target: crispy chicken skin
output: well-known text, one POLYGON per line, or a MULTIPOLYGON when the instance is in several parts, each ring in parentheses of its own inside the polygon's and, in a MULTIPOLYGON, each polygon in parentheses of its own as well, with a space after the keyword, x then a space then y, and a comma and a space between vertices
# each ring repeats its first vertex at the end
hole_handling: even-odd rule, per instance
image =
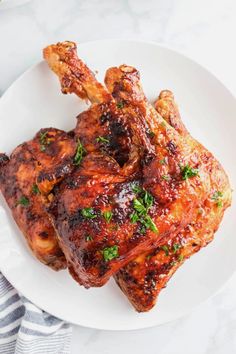
POLYGON ((50 128, 39 130, 33 139, 21 145, 14 150, 9 159, 4 153, 0 157, 0 188, 2 193, 6 200, 15 220, 26 239, 35 256, 43 263, 56 270, 66 268, 66 260, 59 246, 57 236, 45 210, 45 204, 54 196, 50 193, 55 185, 61 181, 65 175, 70 174, 74 167, 73 162, 77 144, 74 139, 61 130, 50 128))
POLYGON ((39 190, 36 184, 36 180, 38 164, 37 160, 33 157, 26 143, 16 147, 9 160, 6 155, 0 154, 0 188, 6 200, 15 220, 26 239, 29 246, 37 258, 43 263, 56 270, 62 269, 66 267, 66 260, 59 246, 54 229, 44 209, 39 190))
POLYGON ((86 287, 95 286, 103 286, 112 275, 142 252, 150 250, 173 237, 190 222, 193 213, 196 207, 203 199, 210 183, 210 179, 206 162, 214 158, 207 152, 203 154, 200 146, 193 141, 190 145, 188 139, 183 139, 149 104, 141 90, 134 90, 136 81, 141 89, 138 72, 134 68, 123 66, 121 74, 126 91, 120 87, 120 101, 115 100, 101 84, 96 83, 96 80, 87 67, 76 56, 76 46, 72 43, 65 42, 50 46, 44 50, 44 56, 52 69, 59 77, 62 85, 62 90, 65 91, 64 77, 66 76, 67 87, 66 92, 73 92, 82 97, 91 99, 92 105, 86 116, 88 133, 94 138, 94 132, 93 127, 89 128, 90 111, 96 118, 96 122, 103 124, 103 117, 105 112, 109 112, 106 123, 109 128, 112 121, 118 118, 122 127, 129 132, 132 149, 129 153, 127 162, 122 166, 116 166, 106 152, 101 149, 104 161, 109 165, 109 171, 104 167, 104 173, 96 172, 101 170, 97 156, 93 151, 89 152, 79 168, 68 178, 64 180, 55 193, 55 197, 49 209, 49 213, 56 228, 61 245, 70 266, 71 271, 78 282, 86 287), (144 231, 143 222, 132 220, 135 202, 139 197, 133 188, 134 183, 153 197, 153 203, 149 210, 148 217, 154 223, 155 227, 146 226, 144 231), (187 180, 184 176, 184 171, 189 168, 197 172, 187 180), (107 223, 104 217, 103 210, 112 211, 112 219, 107 223), (93 161, 92 173, 87 163, 92 159, 93 161), (85 183, 80 182, 86 172, 85 183), (109 259, 105 256, 109 252, 113 253, 109 259), (116 224, 119 228, 115 233, 113 228, 116 224), (166 164, 160 163, 164 159, 166 164), (123 179, 118 181, 118 177, 123 179))
POLYGON ((59 183, 64 177, 72 172, 74 168, 73 160, 76 153, 77 143, 75 139, 62 130, 51 128, 46 128, 40 130, 32 140, 27 143, 28 149, 37 160, 38 161, 37 176, 37 185, 43 195, 47 196, 51 192, 55 185, 59 183))
MULTIPOLYGON (((65 93, 74 93, 78 96, 89 101, 93 104, 88 111, 82 112, 78 117, 78 122, 74 132, 76 137, 80 139, 83 146, 88 153, 101 150, 106 154, 114 158, 122 167, 132 157, 132 168, 138 170, 137 161, 139 158, 139 141, 134 145, 134 140, 131 144, 132 129, 132 125, 126 121, 127 117, 123 115, 120 109, 104 86, 97 81, 94 75, 88 67, 77 57, 77 47, 75 43, 71 42, 64 42, 46 47, 43 51, 43 55, 49 66, 59 78, 62 92, 65 93), (110 141, 105 143, 98 140, 100 136, 110 141)), ((131 163, 129 162, 127 170, 123 169, 123 173, 130 175, 133 171, 130 170, 131 163)))
POLYGON ((88 67, 78 58, 77 53, 77 47, 75 43, 68 41, 64 41, 66 42, 58 43, 55 45, 51 45, 47 47, 43 50, 43 57, 47 62, 49 66, 55 73, 59 78, 61 85, 61 89, 64 94, 70 93, 74 93, 83 99, 89 99, 93 103, 110 102, 110 95, 107 91, 96 79, 94 75, 88 67))
MULTIPOLYGON (((169 279, 185 260, 212 241, 215 232, 218 228, 223 216, 225 209, 231 205, 231 190, 227 176, 222 167, 217 160, 213 158, 206 162, 209 173, 211 177, 209 188, 203 201, 197 205, 194 213, 192 222, 174 237, 161 244, 151 252, 147 252, 139 256, 115 274, 115 280, 137 311, 141 312, 148 311, 155 305, 159 294, 163 287, 165 287, 169 279)), ((183 136, 188 136, 190 140, 194 141, 186 129, 182 121, 173 95, 171 91, 166 90, 161 92, 155 104, 155 108, 165 119, 170 124, 183 136)), ((202 150, 202 154, 206 154, 206 149, 198 143, 202 150)))

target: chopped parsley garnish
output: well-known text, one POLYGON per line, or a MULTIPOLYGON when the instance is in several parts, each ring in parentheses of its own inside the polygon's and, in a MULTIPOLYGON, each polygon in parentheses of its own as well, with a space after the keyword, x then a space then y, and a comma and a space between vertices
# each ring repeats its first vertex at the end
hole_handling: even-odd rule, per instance
POLYGON ((103 216, 108 224, 109 222, 110 224, 110 222, 112 218, 113 213, 110 211, 105 211, 103 212, 103 216))
POLYGON ((86 235, 85 239, 87 243, 88 242, 93 240, 93 237, 90 235, 86 235))
POLYGON ((25 207, 29 206, 29 199, 27 197, 23 196, 18 200, 17 205, 21 205, 25 207))
POLYGON ((130 219, 132 223, 136 223, 139 219, 139 214, 138 216, 137 212, 134 212, 130 215, 130 219))
POLYGON ((178 261, 180 262, 183 261, 184 257, 183 253, 182 255, 181 253, 178 257, 178 261))
POLYGON ((170 178, 170 176, 168 175, 163 175, 160 177, 164 180, 168 181, 170 178))
POLYGON ((124 102, 121 101, 117 103, 117 108, 122 109, 124 106, 124 102))
POLYGON ((177 243, 173 244, 173 248, 172 246, 173 249, 173 253, 176 253, 181 247, 181 245, 177 243))
POLYGON ((40 191, 37 185, 38 184, 33 184, 32 187, 32 193, 35 194, 35 195, 40 193, 40 191))
POLYGON ((144 203, 147 209, 147 210, 152 207, 154 199, 152 195, 146 191, 144 191, 143 198, 144 203))
POLYGON ((177 262, 176 261, 172 261, 170 264, 170 266, 175 266, 177 262))
POLYGON ((134 184, 132 187, 133 192, 137 194, 142 192, 142 188, 137 184, 134 184))
POLYGON ((143 227, 142 225, 139 231, 141 234, 145 234, 146 230, 146 228, 144 224, 143 227))
POLYGON ((149 215, 146 215, 145 218, 141 218, 140 221, 146 228, 151 230, 152 231, 156 233, 158 232, 158 230, 155 224, 152 219, 149 215))
POLYGON ((47 131, 43 133, 41 131, 40 136, 40 144, 42 145, 46 145, 48 143, 47 138, 48 132, 47 131))
POLYGON ((48 138, 48 131, 45 131, 43 134, 41 131, 39 140, 40 142, 40 151, 43 152, 46 150, 46 145, 49 145, 50 144, 50 140, 48 138))
POLYGON ((137 212, 140 215, 138 216, 146 214, 146 207, 144 205, 142 200, 140 199, 141 200, 137 199, 134 199, 133 202, 133 207, 137 212))
POLYGON ((217 192, 213 192, 215 193, 213 194, 211 199, 215 201, 216 201, 220 200, 218 199, 224 196, 223 195, 222 192, 218 191, 215 191, 217 192))
POLYGON ((165 245, 160 248, 165 252, 166 257, 167 256, 169 255, 169 249, 168 245, 165 245))
POLYGON ((82 216, 86 218, 91 219, 95 218, 98 216, 95 213, 93 208, 91 207, 86 207, 88 208, 83 208, 81 211, 82 216))
POLYGON ((149 209, 152 207, 154 200, 153 196, 148 192, 147 191, 140 188, 140 187, 136 185, 132 188, 134 192, 140 196, 139 198, 135 198, 133 201, 133 206, 135 210, 139 213, 143 214, 147 213, 148 209, 149 209))
POLYGON ((151 139, 152 138, 155 137, 155 133, 153 131, 149 130, 148 129, 147 133, 151 139))
POLYGON ((198 175, 198 169, 191 168, 188 164, 185 166, 180 167, 181 169, 182 179, 184 180, 188 180, 186 179, 190 178, 194 177, 198 175))
POLYGON ((140 233, 145 233, 145 229, 149 229, 154 232, 158 232, 158 230, 154 222, 150 216, 148 214, 148 210, 152 207, 154 200, 153 196, 148 192, 140 188, 140 187, 136 185, 131 189, 139 196, 133 200, 133 204, 134 212, 130 215, 130 219, 132 223, 135 223, 139 221, 142 225, 140 229, 140 233))
POLYGON ((119 257, 118 246, 116 245, 113 246, 104 248, 102 251, 103 257, 106 262, 118 257, 119 257))
POLYGON ((109 139, 106 138, 102 136, 98 136, 96 139, 97 142, 99 143, 103 143, 108 144, 109 143, 109 139))
POLYGON ((76 153, 74 157, 74 164, 78 166, 81 163, 82 159, 86 153, 86 151, 81 143, 79 139, 78 138, 77 144, 76 153))
POLYGON ((217 206, 220 207, 222 207, 223 203, 221 199, 223 197, 223 193, 219 191, 215 191, 211 198, 211 199, 215 201, 217 206))
POLYGON ((161 165, 165 165, 167 162, 166 163, 166 158, 164 158, 159 161, 161 165))

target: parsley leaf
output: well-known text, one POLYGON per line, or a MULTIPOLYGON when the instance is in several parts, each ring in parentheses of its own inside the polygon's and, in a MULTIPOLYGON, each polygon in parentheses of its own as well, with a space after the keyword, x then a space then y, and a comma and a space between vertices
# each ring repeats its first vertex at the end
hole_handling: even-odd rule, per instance
POLYGON ((93 240, 93 237, 90 235, 86 235, 85 239, 87 243, 88 242, 93 240))
POLYGON ((149 130, 148 129, 147 133, 151 139, 154 137, 155 137, 155 133, 153 131, 149 130))
POLYGON ((165 165, 167 162, 166 163, 166 158, 164 158, 159 161, 161 165, 165 165))
POLYGON ((38 184, 33 184, 32 187, 32 193, 36 195, 41 193, 40 192, 40 191, 37 185, 38 184))
POLYGON ((146 233, 146 229, 145 225, 142 225, 139 231, 141 234, 145 234, 146 233))
POLYGON ((168 245, 165 245, 160 248, 165 252, 166 257, 167 256, 169 255, 169 249, 168 245))
POLYGON ((191 168, 188 164, 187 165, 183 167, 184 166, 180 167, 181 169, 182 178, 183 180, 187 180, 189 178, 194 177, 198 175, 198 169, 191 168))
POLYGON ((178 258, 178 261, 181 262, 183 261, 184 257, 183 253, 182 255, 181 253, 178 258))
POLYGON ((137 185, 134 185, 132 189, 137 194, 139 194, 139 198, 135 198, 133 201, 133 207, 135 211, 130 215, 130 219, 132 223, 135 223, 139 221, 143 226, 139 229, 141 234, 145 233, 146 229, 149 229, 154 232, 158 232, 158 230, 155 224, 152 219, 149 215, 147 215, 148 211, 152 206, 154 202, 154 199, 152 195, 148 192, 142 189, 137 185))
POLYGON ((29 205, 29 199, 27 197, 23 196, 18 200, 17 205, 21 205, 25 207, 28 207, 29 205))
POLYGON ((142 202, 142 200, 138 199, 134 199, 133 202, 133 208, 137 211, 139 215, 143 215, 146 214, 146 209, 142 202))
POLYGON ((41 131, 39 140, 40 142, 40 151, 43 152, 46 150, 46 145, 49 145, 50 144, 50 140, 48 138, 48 131, 44 131, 46 132, 42 132, 41 131))
POLYGON ((215 191, 211 198, 211 199, 215 201, 217 206, 220 207, 222 207, 223 203, 221 199, 223 197, 223 193, 219 191, 215 191))
POLYGON ((81 211, 82 216, 86 218, 91 219, 95 218, 98 216, 94 213, 94 209, 91 207, 86 207, 88 208, 83 208, 81 211))
POLYGON ((104 248, 102 251, 103 257, 106 262, 118 257, 119 257, 118 246, 116 245, 113 246, 104 248))
POLYGON ((140 220, 140 221, 146 228, 151 230, 152 231, 156 233, 158 232, 158 230, 155 224, 152 219, 149 215, 146 215, 145 218, 141 219, 140 220))
POLYGON ((181 247, 181 245, 177 243, 173 244, 173 248, 172 246, 173 249, 173 253, 176 253, 181 247))
POLYGON ((122 109, 124 107, 124 103, 125 102, 121 101, 117 103, 117 108, 122 109))
POLYGON ((106 138, 102 136, 98 136, 96 139, 97 142, 100 143, 105 143, 105 144, 109 143, 109 139, 106 138))
POLYGON ((160 177, 164 180, 168 181, 170 178, 170 176, 168 175, 163 175, 160 177))
POLYGON ((224 197, 223 196, 222 192, 218 191, 215 191, 217 192, 213 192, 215 193, 213 194, 211 199, 217 201, 220 197, 224 197))
POLYGON ((77 144, 76 153, 74 157, 74 164, 78 166, 81 163, 82 159, 86 153, 86 151, 81 143, 79 139, 78 138, 77 144))
POLYGON ((142 188, 137 184, 135 183, 132 187, 132 191, 137 194, 141 193, 142 192, 142 188))
POLYGON ((45 133, 41 132, 40 134, 40 138, 39 138, 41 146, 42 145, 44 145, 48 143, 47 139, 48 131, 43 132, 45 133))
POLYGON ((154 199, 152 195, 149 192, 145 191, 144 190, 143 200, 147 210, 151 208, 153 204, 154 199))
POLYGON ((148 192, 147 191, 142 189, 139 185, 135 184, 132 188, 132 189, 136 194, 140 194, 140 198, 138 199, 134 199, 134 206, 135 210, 140 211, 136 209, 135 204, 137 204, 141 203, 144 207, 146 210, 147 213, 148 209, 152 207, 154 200, 153 196, 148 192), (135 201, 137 200, 138 202, 135 201))
POLYGON ((134 212, 130 215, 130 219, 132 223, 136 223, 139 219, 139 214, 138 216, 137 212, 134 212))
POLYGON ((112 220, 113 213, 110 211, 105 211, 103 212, 103 216, 108 224, 109 222, 110 224, 111 218, 112 220))

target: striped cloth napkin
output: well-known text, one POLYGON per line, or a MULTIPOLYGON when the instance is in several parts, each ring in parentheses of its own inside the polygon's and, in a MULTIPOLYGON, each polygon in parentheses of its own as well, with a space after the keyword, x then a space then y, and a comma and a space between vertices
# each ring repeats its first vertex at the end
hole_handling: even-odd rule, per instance
POLYGON ((0 272, 0 354, 66 354, 70 353, 70 346, 72 330, 69 324, 43 311, 34 305, 16 291, 0 272))

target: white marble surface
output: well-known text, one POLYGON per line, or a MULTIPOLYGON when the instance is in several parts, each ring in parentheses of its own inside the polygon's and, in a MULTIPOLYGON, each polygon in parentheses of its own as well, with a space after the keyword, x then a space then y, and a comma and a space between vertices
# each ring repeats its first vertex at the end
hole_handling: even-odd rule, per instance
MULTIPOLYGON (((41 48, 47 44, 55 41, 68 39, 82 42, 90 40, 109 38, 122 38, 150 40, 164 43, 183 52, 189 56, 194 58, 212 71, 236 94, 235 66, 236 58, 235 40, 236 28, 235 14, 236 10, 236 0, 197 0, 50 0, 34 0, 26 4, 16 8, 0 11, 0 94, 26 69, 31 65, 41 59, 41 48)), ((236 274, 222 291, 202 305, 191 314, 175 322, 158 327, 145 330, 126 332, 110 332, 93 330, 74 326, 72 345, 72 354, 82 353, 93 354, 143 353, 149 351, 160 354, 230 354, 236 353, 236 274)))

